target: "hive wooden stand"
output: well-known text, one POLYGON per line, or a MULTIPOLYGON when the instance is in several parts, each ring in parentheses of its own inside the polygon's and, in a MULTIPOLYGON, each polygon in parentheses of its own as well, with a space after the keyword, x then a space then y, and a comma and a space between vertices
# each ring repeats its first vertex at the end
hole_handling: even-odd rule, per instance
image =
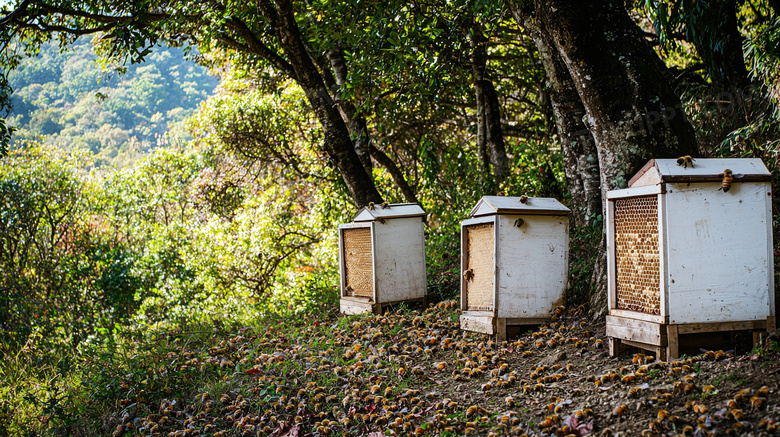
POLYGON ((692 334, 711 333, 732 333, 740 331, 752 331, 753 339, 753 347, 762 347, 766 333, 774 331, 776 327, 776 319, 772 315, 764 320, 758 320, 739 322, 698 323, 682 324, 665 324, 625 317, 611 315, 606 318, 610 355, 615 356, 623 355, 625 351, 625 345, 653 352, 656 358, 663 361, 679 358, 681 350, 681 336, 692 334))

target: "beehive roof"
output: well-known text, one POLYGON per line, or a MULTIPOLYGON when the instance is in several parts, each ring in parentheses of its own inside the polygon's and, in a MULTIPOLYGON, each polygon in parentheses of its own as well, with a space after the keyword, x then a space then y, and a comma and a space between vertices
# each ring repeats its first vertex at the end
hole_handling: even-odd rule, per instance
POLYGON ((354 219, 355 222, 361 222, 374 221, 380 219, 388 219, 410 217, 424 216, 427 213, 416 203, 400 203, 396 204, 389 204, 387 208, 380 205, 374 205, 372 209, 368 207, 364 207, 360 209, 354 219))
POLYGON ((570 210, 554 198, 532 197, 528 197, 527 203, 521 203, 520 197, 495 196, 483 196, 470 213, 470 217, 475 217, 498 214, 522 214, 553 215, 568 215, 570 210))
POLYGON ((764 163, 759 158, 694 158, 693 167, 678 165, 676 159, 652 159, 629 181, 629 187, 637 187, 669 182, 716 182, 722 180, 722 174, 725 169, 730 169, 733 173, 734 181, 743 182, 770 181, 771 175, 764 163))

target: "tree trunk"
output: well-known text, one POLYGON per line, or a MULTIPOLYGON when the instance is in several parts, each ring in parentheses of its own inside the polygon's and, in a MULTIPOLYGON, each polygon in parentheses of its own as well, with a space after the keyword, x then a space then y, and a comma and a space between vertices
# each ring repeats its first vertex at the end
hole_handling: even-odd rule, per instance
POLYGON ((530 23, 529 16, 525 16, 514 8, 515 18, 526 28, 537 47, 546 73, 546 79, 550 87, 549 97, 552 107, 564 162, 564 169, 568 187, 572 201, 573 219, 575 225, 582 226, 590 224, 602 211, 599 173, 598 154, 594 139, 583 120, 586 112, 573 81, 545 28, 530 23))
POLYGON ((595 140, 598 152, 602 194, 609 190, 626 187, 631 176, 651 158, 671 158, 696 152, 696 141, 693 129, 686 117, 679 98, 672 89, 658 57, 643 39, 620 0, 607 0, 596 2, 583 2, 575 0, 534 0, 535 22, 548 31, 572 79, 585 109, 585 120, 595 140))
POLYGON ((339 171, 357 207, 367 206, 370 202, 379 203, 384 202, 372 179, 366 171, 352 143, 347 125, 336 107, 335 103, 323 79, 305 48, 296 22, 292 5, 289 0, 274 0, 275 7, 265 2, 258 3, 258 5, 276 33, 283 50, 294 70, 296 81, 304 91, 323 129, 324 137, 324 150, 339 171))
MULTIPOLYGON (((598 157, 599 179, 603 203, 606 191, 626 187, 630 178, 651 158, 671 158, 695 153, 697 149, 694 131, 685 115, 679 98, 673 91, 661 61, 644 40, 620 0, 605 0, 597 2, 584 2, 577 0, 526 0, 515 7, 526 23, 541 32, 541 40, 550 42, 568 72, 584 110, 583 120, 593 137, 598 157)), ((604 260, 604 242, 602 238, 591 282, 591 315, 600 316, 606 311, 606 264, 604 260)), ((556 116, 560 124, 576 129, 576 115, 580 109, 573 95, 565 93, 568 87, 561 86, 556 116)), ((589 149, 583 142, 591 138, 579 139, 565 138, 573 153, 580 146, 587 155, 589 149)), ((547 72, 558 78, 567 77, 552 64, 547 72)), ((570 156, 568 165, 574 165, 570 156)), ((588 157, 579 154, 578 159, 588 157)))
POLYGON ((355 148, 367 173, 372 174, 373 166, 371 162, 372 157, 382 166, 386 169, 402 193, 407 202, 418 203, 415 192, 406 180, 403 173, 390 156, 385 153, 374 145, 368 133, 367 123, 364 117, 358 113, 354 105, 347 101, 341 99, 340 88, 345 84, 347 77, 347 70, 346 61, 342 50, 339 48, 326 54, 333 69, 336 82, 330 85, 336 98, 337 105, 344 119, 348 121, 355 148))
POLYGON ((710 75, 717 89, 722 90, 732 90, 746 88, 750 82, 743 54, 743 39, 738 27, 737 18, 737 0, 724 0, 726 1, 708 2, 704 3, 693 21, 688 23, 688 26, 692 26, 693 40, 697 50, 704 60, 710 75))
POLYGON ((355 149, 367 173, 371 175, 373 170, 373 166, 371 160, 371 153, 369 147, 369 138, 367 124, 364 117, 358 115, 355 107, 349 102, 341 99, 340 88, 343 87, 347 79, 347 67, 343 52, 340 47, 326 53, 332 67, 336 81, 337 89, 332 91, 338 100, 338 105, 344 117, 349 122, 349 128, 355 149))
POLYGON ((501 184, 509 174, 508 158, 506 153, 501 122, 500 104, 494 85, 486 73, 487 57, 487 39, 484 35, 481 26, 473 22, 471 31, 472 63, 477 110, 478 128, 477 143, 481 158, 487 163, 487 156, 491 165, 496 189, 500 189, 501 184))

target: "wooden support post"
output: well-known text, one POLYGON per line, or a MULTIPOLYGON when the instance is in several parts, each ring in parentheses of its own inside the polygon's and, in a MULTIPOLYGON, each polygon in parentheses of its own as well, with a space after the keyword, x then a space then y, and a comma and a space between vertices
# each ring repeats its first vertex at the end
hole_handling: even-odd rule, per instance
POLYGON ((667 338, 666 357, 662 359, 663 361, 675 359, 679 358, 680 355, 679 350, 679 342, 678 325, 667 325, 667 338))
POLYGON ((609 337, 608 340, 609 348, 609 352, 610 356, 617 357, 622 356, 623 350, 622 343, 620 339, 609 337))
POLYGON ((755 331, 751 334, 753 334, 753 348, 755 349, 759 349, 763 347, 762 340, 762 335, 763 333, 759 331, 755 331))
POLYGON ((495 330, 494 331, 496 335, 496 343, 500 344, 501 343, 507 340, 507 332, 506 319, 504 318, 494 317, 495 330))

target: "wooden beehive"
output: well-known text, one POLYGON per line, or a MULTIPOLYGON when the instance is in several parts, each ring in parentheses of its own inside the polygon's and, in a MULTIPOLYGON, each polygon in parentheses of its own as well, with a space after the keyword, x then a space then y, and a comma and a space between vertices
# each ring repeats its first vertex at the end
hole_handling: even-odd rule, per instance
POLYGON ((524 204, 519 197, 484 196, 470 212, 471 218, 461 223, 461 329, 496 335, 498 341, 506 340, 507 326, 534 325, 548 321, 555 307, 564 304, 568 261, 568 227, 570 210, 555 199, 530 197, 524 204))
POLYGON ((610 352, 615 356, 623 343, 653 351, 660 360, 680 355, 680 337, 685 334, 707 333, 749 330, 757 332, 775 329, 770 173, 760 159, 696 159, 691 167, 678 165, 676 159, 657 159, 649 162, 630 180, 629 188, 607 192, 608 315, 606 332, 610 340, 610 352), (722 190, 725 169, 733 170, 733 180, 728 191, 722 190))
POLYGON ((341 312, 346 314, 381 313, 383 306, 405 302, 424 300, 426 292, 426 275, 423 219, 426 214, 418 204, 407 203, 361 208, 352 223, 339 225, 340 282, 341 294, 340 304, 341 312))

